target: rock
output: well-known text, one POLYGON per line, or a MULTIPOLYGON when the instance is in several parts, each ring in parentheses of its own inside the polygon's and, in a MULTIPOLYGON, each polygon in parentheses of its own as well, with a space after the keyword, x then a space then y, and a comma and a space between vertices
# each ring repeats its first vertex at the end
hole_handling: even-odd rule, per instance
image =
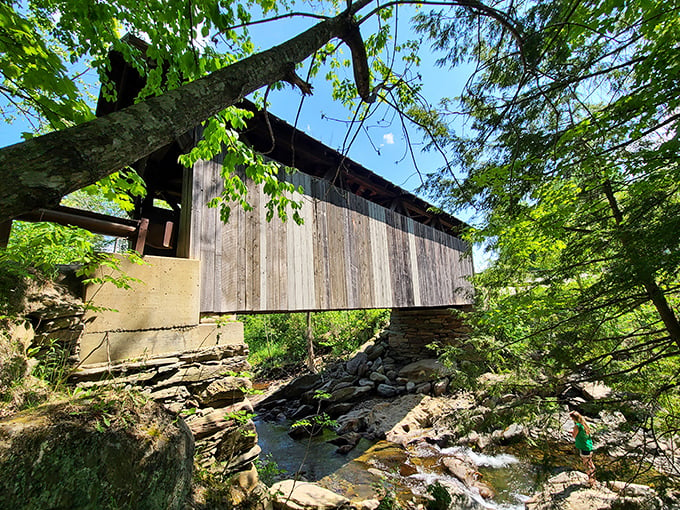
POLYGON ((585 397, 590 400, 598 400, 607 398, 611 395, 612 391, 608 386, 601 382, 596 381, 594 382, 585 382, 579 385, 579 388, 585 397))
POLYGON ((377 392, 380 396, 389 398, 397 395, 397 389, 394 387, 390 385, 386 384, 379 384, 377 388, 377 392))
POLYGON ((592 489, 588 484, 588 478, 585 473, 574 471, 567 471, 549 479, 541 492, 531 497, 525 504, 526 510, 578 510, 590 508, 601 510, 613 510, 617 509, 636 510, 660 510, 664 508, 664 504, 653 490, 649 487, 621 482, 611 482, 607 485, 599 484, 592 489))
POLYGON ((333 391, 339 390, 344 388, 349 387, 353 385, 353 380, 351 381, 341 382, 332 387, 333 391))
POLYGON ((373 388, 368 386, 350 386, 352 387, 343 388, 337 391, 334 391, 331 395, 330 402, 343 402, 352 401, 356 400, 365 395, 371 392, 373 388))
POLYGON ((221 360, 227 357, 230 357, 238 354, 235 350, 238 350, 239 346, 230 345, 217 345, 198 350, 185 352, 180 354, 180 360, 183 362, 191 363, 221 360))
POLYGON ((359 352, 355 357, 347 361, 346 365, 346 369, 348 373, 355 375, 359 374, 359 370, 362 365, 365 365, 368 360, 367 355, 363 352, 359 352))
POLYGON ((187 420, 190 429, 196 439, 198 439, 215 434, 221 430, 231 426, 236 420, 229 415, 235 416, 239 414, 254 412, 252 406, 247 400, 228 407, 219 409, 199 417, 192 417, 187 420))
POLYGON ((212 382, 208 386, 198 397, 202 406, 221 407, 243 400, 248 391, 252 389, 252 384, 250 380, 246 378, 229 376, 212 382))
POLYGON ((327 441, 330 445, 331 444, 338 446, 342 446, 348 444, 357 444, 361 438, 361 434, 355 433, 356 432, 351 432, 341 435, 337 436, 337 437, 327 441))
POLYGON ((441 379, 443 380, 438 381, 433 385, 432 390, 434 397, 438 397, 444 394, 448 388, 449 382, 448 378, 441 379))
POLYGON ((464 484, 468 487, 477 489, 482 497, 486 499, 492 499, 495 495, 493 489, 481 479, 481 475, 477 470, 475 465, 465 458, 454 456, 441 458, 442 464, 446 467, 448 471, 464 484))
POLYGON ((339 417, 336 420, 337 425, 336 429, 336 433, 340 435, 350 432, 358 432, 364 430, 366 427, 366 420, 371 411, 368 409, 353 409, 347 413, 339 417))
POLYGON ((370 349, 366 349, 367 358, 370 362, 378 359, 384 353, 386 348, 384 344, 380 343, 381 344, 376 344, 370 349))
POLYGON ((221 377, 224 372, 228 370, 238 371, 245 369, 249 366, 246 360, 224 360, 225 364, 210 365, 209 363, 205 363, 199 366, 190 366, 179 370, 177 374, 159 384, 159 386, 170 386, 172 385, 197 383, 201 384, 216 378, 221 377))
POLYGON ((404 377, 416 383, 420 383, 440 379, 450 374, 450 370, 442 363, 435 359, 422 359, 409 364, 403 367, 399 372, 399 377, 404 377))
POLYGON ((272 501, 274 510, 331 510, 350 504, 348 499, 333 492, 311 483, 292 480, 284 480, 273 485, 269 491, 272 501))
POLYGON ((0 339, 0 396, 4 396, 13 386, 28 374, 28 361, 25 353, 26 347, 22 339, 25 335, 24 331, 29 331, 22 324, 15 326, 9 341, 5 338, 0 339))
MULTIPOLYGON (((244 423, 236 421, 231 422, 226 428, 221 431, 219 435, 215 438, 217 443, 215 451, 213 455, 216 460, 232 463, 234 458, 250 450, 257 445, 257 432, 254 424, 250 419, 244 423)), ((243 461, 244 464, 248 461, 243 461)))
POLYGON ((358 369, 356 375, 360 378, 366 377, 370 370, 367 364, 361 364, 358 369))
POLYGON ((351 432, 338 437, 327 442, 329 443, 338 446, 338 448, 335 453, 342 454, 346 454, 353 449, 354 449, 361 439, 362 438, 361 434, 351 432))
POLYGON ((366 378, 359 379, 357 385, 359 386, 374 386, 374 381, 371 380, 366 378))
POLYGON ((406 383, 406 390, 408 393, 412 393, 415 392, 416 386, 417 385, 413 382, 410 381, 406 383))
POLYGON ((191 395, 187 388, 184 386, 175 386, 161 389, 156 391, 151 391, 150 396, 153 399, 157 401, 162 401, 171 399, 184 401, 188 399, 191 395))
POLYGON ((152 401, 143 401, 137 396, 119 393, 45 405, 18 414, 0 423, 0 508, 62 508, 77 509, 112 508, 183 509, 191 486, 194 446, 193 437, 183 421, 152 401))
POLYGON ((399 472, 400 476, 405 477, 407 477, 417 473, 418 469, 414 466, 410 464, 404 463, 399 466, 399 472))
POLYGON ((385 437, 388 441, 406 446, 411 440, 422 437, 425 429, 432 426, 434 414, 443 414, 442 408, 435 403, 434 399, 417 395, 405 395, 388 402, 382 402, 374 405, 364 418, 367 430, 376 437, 385 437))
POLYGON ((367 499, 353 504, 359 510, 377 510, 380 505, 381 501, 377 499, 367 499))
POLYGON ((291 416, 292 420, 298 420, 311 415, 315 413, 315 408, 311 405, 303 404, 296 409, 291 416))
POLYGON ((253 465, 250 469, 242 471, 232 476, 230 480, 229 488, 232 505, 238 506, 247 501, 251 494, 257 489, 259 481, 259 476, 256 467, 253 465))
POLYGON ((306 374, 306 375, 296 378, 287 385, 277 391, 262 403, 266 406, 270 401, 295 399, 299 397, 304 393, 319 387, 323 383, 321 376, 318 374, 306 374))
POLYGON ((370 381, 381 383, 385 383, 389 382, 389 381, 388 377, 378 372, 372 372, 369 377, 370 381))
POLYGON ((503 445, 507 445, 514 444, 520 442, 525 439, 527 435, 526 430, 522 425, 516 424, 512 424, 503 431, 500 438, 500 443, 503 445))
POLYGON ((330 405, 325 412, 332 418, 336 418, 345 414, 349 412, 354 406, 354 404, 347 402, 341 402, 330 405))
POLYGON ((432 386, 430 382, 425 382, 427 383, 423 383, 416 386, 416 393, 423 395, 427 395, 431 392, 432 386))
MULTIPOLYGON (((225 462, 224 469, 225 472, 234 472, 243 470, 258 458, 261 452, 261 446, 256 445, 246 452, 237 452, 241 454, 228 457, 225 462)), ((208 462, 215 463, 212 459, 208 462)))

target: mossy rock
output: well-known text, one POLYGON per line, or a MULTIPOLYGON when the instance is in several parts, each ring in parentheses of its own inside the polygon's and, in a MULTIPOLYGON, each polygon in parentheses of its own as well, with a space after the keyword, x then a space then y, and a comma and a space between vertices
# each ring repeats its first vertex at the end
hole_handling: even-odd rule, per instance
POLYGON ((183 509, 191 484, 194 445, 192 435, 182 420, 171 414, 159 405, 132 393, 102 395, 41 406, 0 421, 0 508, 25 509, 183 509))

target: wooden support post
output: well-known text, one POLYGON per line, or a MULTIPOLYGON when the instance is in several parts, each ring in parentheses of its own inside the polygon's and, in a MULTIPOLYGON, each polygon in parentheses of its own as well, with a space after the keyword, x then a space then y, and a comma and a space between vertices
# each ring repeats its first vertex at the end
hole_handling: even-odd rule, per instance
POLYGON ((0 223, 0 248, 5 248, 7 247, 10 235, 11 234, 12 220, 10 220, 0 223))
POLYGON ((171 241, 173 232, 173 228, 174 226, 173 222, 168 221, 165 223, 165 227, 163 239, 163 247, 168 248, 172 247, 171 246, 171 241))
POLYGON ((307 312, 307 328, 306 332, 307 348, 308 355, 307 364, 310 372, 315 373, 317 372, 315 365, 314 358, 313 335, 312 321, 312 317, 311 312, 307 312))
POLYGON ((135 241, 135 250, 141 257, 144 253, 144 249, 149 225, 149 219, 143 217, 140 222, 138 230, 135 241))

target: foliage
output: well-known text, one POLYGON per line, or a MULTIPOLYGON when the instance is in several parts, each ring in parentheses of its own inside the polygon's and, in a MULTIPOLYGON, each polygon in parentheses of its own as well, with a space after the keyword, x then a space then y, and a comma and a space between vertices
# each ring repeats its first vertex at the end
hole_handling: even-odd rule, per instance
POLYGON ((379 499, 379 504, 375 510, 401 510, 402 507, 397 498, 394 487, 387 482, 385 478, 382 478, 373 484, 373 488, 377 494, 375 499, 379 499))
POLYGON ((426 506, 427 510, 447 510, 452 502, 452 499, 446 488, 436 481, 434 483, 428 486, 426 490, 433 499, 427 501, 426 506))
POLYGON ((49 383, 54 386, 58 386, 70 373, 70 368, 69 358, 71 354, 71 349, 58 339, 54 338, 49 338, 41 345, 34 346, 29 348, 26 353, 28 357, 35 358, 38 362, 32 371, 32 375, 49 383))
POLYGON ((260 481, 266 485, 271 486, 285 477, 287 472, 285 469, 280 468, 274 459, 272 453, 268 453, 264 456, 260 455, 258 459, 256 459, 255 463, 258 473, 260 481))
MULTIPOLYGON (((419 29, 438 38, 446 54, 441 65, 454 65, 470 59, 478 64, 462 99, 463 111, 472 118, 467 136, 458 136, 446 113, 431 120, 431 130, 443 123, 447 128, 437 140, 437 147, 450 149, 463 172, 462 179, 447 168, 431 177, 427 189, 453 207, 474 206, 482 215, 477 229, 469 233, 471 241, 486 243, 496 260, 474 280, 479 292, 478 312, 473 316, 477 341, 487 343, 488 365, 534 381, 535 390, 559 390, 571 373, 583 379, 602 379, 619 390, 642 396, 653 412, 677 414, 680 334, 677 312, 680 286, 679 190, 678 87, 677 74, 680 58, 672 49, 680 40, 676 6, 657 0, 571 3, 563 0, 538 0, 503 4, 522 29, 521 38, 468 16, 451 17, 439 12, 418 15, 419 29)), ((655 424, 672 433, 678 427, 673 421, 655 424)))
MULTIPOLYGON (((65 226, 44 222, 32 223, 14 220, 7 248, 0 250, 0 313, 11 314, 18 312, 26 279, 51 279, 57 276, 59 265, 82 265, 82 274, 86 274, 97 265, 103 265, 120 274, 119 268, 113 266, 117 263, 105 254, 96 252, 112 252, 115 247, 111 240, 76 227, 65 226)), ((103 190, 108 186, 100 188, 93 187, 73 193, 64 199, 64 205, 114 215, 123 216, 124 212, 114 198, 131 197, 120 191, 121 185, 115 185, 106 196, 103 190)), ((109 177, 111 182, 118 180, 120 173, 109 177)), ((122 283, 122 278, 107 279, 122 283)))
POLYGON ((303 428, 311 430, 317 430, 325 428, 332 429, 337 426, 337 422, 333 420, 325 413, 321 413, 302 419, 298 420, 291 424, 291 428, 293 429, 302 427, 303 428))
MULTIPOLYGON (((299 363, 304 360, 307 354, 305 337, 306 333, 306 313, 288 313, 284 314, 250 315, 240 317, 244 324, 245 340, 250 349, 250 361, 254 366, 279 367, 299 363)), ((312 327, 314 334, 315 351, 321 354, 330 354, 333 358, 349 353, 371 337, 387 323, 388 315, 387 310, 364 310, 362 311, 342 311, 313 313, 312 318, 312 327)))

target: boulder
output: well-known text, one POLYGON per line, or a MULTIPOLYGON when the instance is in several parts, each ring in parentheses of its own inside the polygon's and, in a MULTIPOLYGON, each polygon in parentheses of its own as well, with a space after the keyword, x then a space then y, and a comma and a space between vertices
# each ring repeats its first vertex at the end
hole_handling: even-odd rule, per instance
POLYGON ((372 391, 372 386, 351 386, 333 392, 330 397, 329 401, 334 403, 337 402, 345 402, 357 400, 361 397, 366 395, 372 391))
POLYGON ((239 472, 231 477, 229 490, 232 504, 236 506, 246 503, 253 492, 258 488, 259 476, 256 468, 253 464, 249 469, 239 472))
POLYGON ((346 369, 348 373, 354 375, 359 374, 361 367, 367 363, 368 359, 367 355, 363 352, 359 352, 355 357, 347 361, 346 365, 346 369))
POLYGON ((209 384, 205 390, 199 396, 199 402, 205 407, 222 407, 243 400, 248 391, 252 389, 252 382, 247 378, 229 376, 216 380, 209 384))
POLYGON ((370 381, 376 382, 379 383, 385 383, 389 382, 389 380, 387 376, 378 372, 372 372, 369 377, 370 381))
POLYGON ((442 464, 446 467, 449 472, 465 485, 470 488, 476 488, 481 496, 487 500, 495 496, 493 489, 487 483, 482 480, 481 475, 477 470, 476 466, 470 461, 464 457, 452 456, 441 458, 442 464))
POLYGON ((420 384, 416 386, 415 392, 422 395, 426 395, 429 394, 432 388, 432 384, 430 382, 426 382, 420 384))
POLYGON ((317 388, 322 384, 323 381, 320 374, 307 374, 295 379, 285 386, 281 388, 263 402, 264 405, 277 400, 285 400, 297 398, 301 396, 304 393, 317 388))
POLYGON ((409 364, 399 370, 399 377, 402 377, 416 383, 422 383, 435 380, 438 380, 449 375, 451 371, 442 363, 435 359, 422 359, 409 364))
POLYGON ((606 485, 600 484, 592 488, 588 484, 588 478, 585 473, 574 471, 568 471, 559 474, 548 480, 541 492, 531 497, 525 504, 526 510, 579 510, 589 508, 604 510, 624 509, 629 510, 660 510, 664 508, 664 504, 653 490, 646 486, 616 482, 611 482, 606 485))
POLYGON ((518 443, 525 439, 527 435, 526 430, 522 425, 517 424, 513 424, 503 430, 500 438, 500 443, 504 445, 508 445, 518 443))
POLYGON ((611 389, 603 383, 598 381, 593 382, 584 382, 579 385, 578 384, 579 388, 586 399, 593 400, 598 400, 607 398, 611 395, 612 391, 611 389))
POLYGON ((376 344, 371 348, 366 349, 367 358, 369 361, 373 361, 379 358, 385 352, 386 348, 384 344, 380 343, 381 344, 376 344))
POLYGON ((377 392, 380 396, 389 398, 390 397, 396 396, 398 392, 396 388, 390 385, 386 384, 379 384, 377 388, 377 392))
POLYGON ((445 393, 448 388, 449 382, 449 378, 445 378, 440 380, 433 384, 432 391, 434 396, 437 397, 441 396, 445 393))
POLYGON ((348 402, 341 402, 329 406, 325 412, 332 418, 336 418, 345 414, 352 410, 355 404, 348 402))
POLYGON ((269 491, 271 498, 274 510, 330 510, 342 507, 349 504, 349 500, 346 498, 312 483, 290 480, 284 480, 273 485, 269 491))
POLYGON ((242 416, 253 412, 252 405, 246 400, 229 407, 218 409, 201 416, 192 417, 187 420, 192 433, 198 439, 213 435, 226 428, 233 427, 236 421, 236 417, 242 416))
POLYGON ((81 509, 106 508, 135 509, 183 509, 190 490, 193 464, 194 442, 190 431, 181 419, 165 410, 162 406, 137 395, 121 393, 94 396, 76 400, 44 405, 0 421, 0 508, 58 508, 81 509))

